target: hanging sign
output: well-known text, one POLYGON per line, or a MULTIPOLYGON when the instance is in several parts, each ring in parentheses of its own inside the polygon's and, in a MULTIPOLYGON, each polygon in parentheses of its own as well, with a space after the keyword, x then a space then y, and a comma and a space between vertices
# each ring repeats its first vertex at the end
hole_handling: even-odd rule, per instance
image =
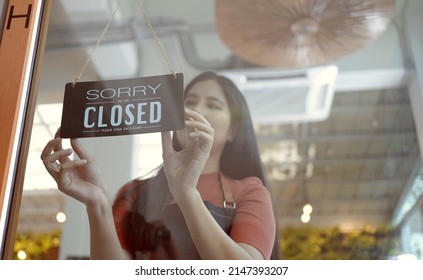
POLYGON ((70 138, 93 137, 125 135, 177 130, 182 129, 184 125, 183 73, 128 79, 71 83, 66 84, 60 133, 62 138, 70 138))

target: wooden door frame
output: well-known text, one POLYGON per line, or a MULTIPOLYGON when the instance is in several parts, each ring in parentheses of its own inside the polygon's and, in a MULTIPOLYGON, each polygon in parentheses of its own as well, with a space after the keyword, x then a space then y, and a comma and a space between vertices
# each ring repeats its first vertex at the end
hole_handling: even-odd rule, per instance
POLYGON ((27 159, 38 90, 39 78, 41 70, 51 8, 51 0, 8 0, 3 21, 3 30, 0 43, 0 62, 2 66, 0 70, 1 81, 0 86, 0 207, 0 251, 1 259, 13 259, 13 250, 18 222, 27 159))

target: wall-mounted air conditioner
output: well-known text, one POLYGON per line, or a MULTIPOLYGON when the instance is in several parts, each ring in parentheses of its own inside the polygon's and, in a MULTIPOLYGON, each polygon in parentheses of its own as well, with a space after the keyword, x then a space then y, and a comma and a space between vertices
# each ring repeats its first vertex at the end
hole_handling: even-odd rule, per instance
POLYGON ((232 70, 219 73, 229 78, 237 85, 244 95, 248 103, 252 116, 254 122, 259 124, 305 122, 320 121, 326 119, 329 115, 334 93, 334 89, 338 70, 336 66, 329 65, 305 69, 287 70, 265 69, 232 70))

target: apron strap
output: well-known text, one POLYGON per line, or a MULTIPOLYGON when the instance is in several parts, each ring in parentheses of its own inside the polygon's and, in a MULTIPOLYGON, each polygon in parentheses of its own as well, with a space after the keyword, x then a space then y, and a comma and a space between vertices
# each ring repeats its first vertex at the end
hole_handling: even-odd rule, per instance
POLYGON ((235 200, 233 196, 232 188, 231 187, 227 181, 224 175, 220 172, 219 174, 219 178, 224 196, 223 207, 226 208, 230 208, 234 209, 236 208, 236 204, 235 200))

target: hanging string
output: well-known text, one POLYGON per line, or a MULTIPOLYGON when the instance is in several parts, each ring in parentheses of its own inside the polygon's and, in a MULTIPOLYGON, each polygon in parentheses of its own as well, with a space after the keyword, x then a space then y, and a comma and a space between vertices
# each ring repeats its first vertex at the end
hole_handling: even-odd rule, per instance
POLYGON ((110 18, 104 30, 97 42, 95 46, 92 50, 85 63, 85 64, 79 74, 75 79, 73 83, 73 87, 79 81, 82 75, 89 63, 94 52, 97 48, 104 37, 113 19, 123 0, 120 0, 118 4, 110 18))
MULTIPOLYGON (((73 87, 79 81, 89 63, 94 52, 98 47, 100 43, 104 37, 113 19, 123 0, 120 0, 117 6, 113 12, 106 26, 96 44, 89 55, 82 69, 79 74, 75 79, 73 83, 73 87)), ((156 34, 148 17, 143 7, 140 2, 140 0, 137 0, 137 3, 155 39, 171 71, 175 78, 176 79, 177 77, 173 67, 159 39, 156 34)))
POLYGON ((168 57, 159 39, 156 34, 148 17, 140 1, 141 0, 137 0, 138 6, 140 9, 156 41, 161 51, 161 52, 165 59, 171 71, 175 78, 176 80, 176 74, 168 57))

